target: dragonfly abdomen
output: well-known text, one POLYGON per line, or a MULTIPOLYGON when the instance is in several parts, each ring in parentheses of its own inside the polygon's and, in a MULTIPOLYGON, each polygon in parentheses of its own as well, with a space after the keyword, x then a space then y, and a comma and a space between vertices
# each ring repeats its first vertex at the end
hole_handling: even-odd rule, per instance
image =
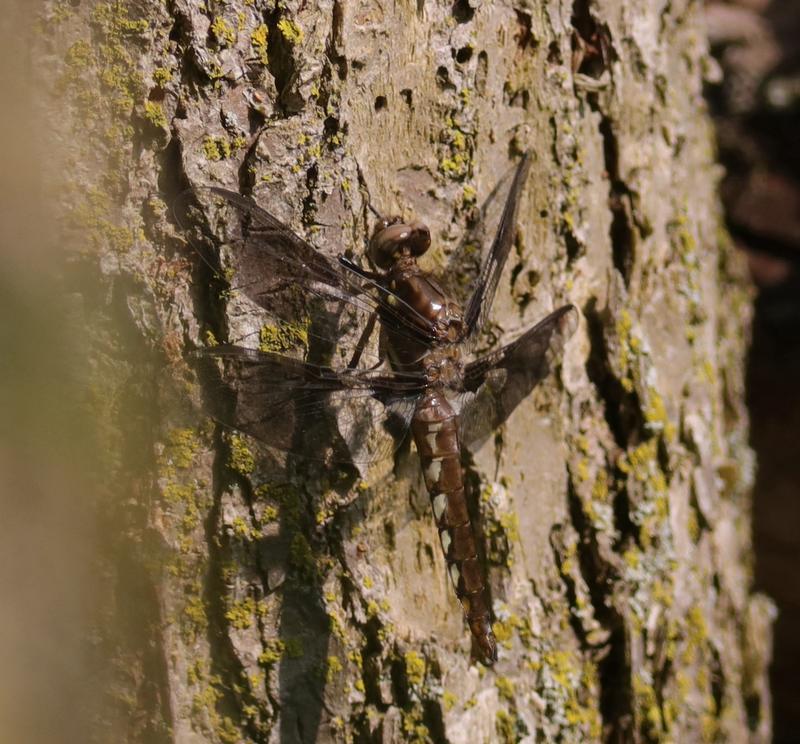
POLYGON ((411 424, 421 463, 449 573, 472 633, 486 658, 490 662, 496 660, 496 643, 491 627, 491 615, 486 596, 484 575, 477 552, 475 531, 469 517, 465 495, 463 474, 460 461, 460 444, 458 434, 458 417, 441 391, 429 390, 418 404, 411 424))

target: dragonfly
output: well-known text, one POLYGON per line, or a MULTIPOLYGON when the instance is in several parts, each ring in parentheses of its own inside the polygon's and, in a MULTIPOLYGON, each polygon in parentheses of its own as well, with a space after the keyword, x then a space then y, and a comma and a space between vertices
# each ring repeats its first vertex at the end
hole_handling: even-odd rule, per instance
POLYGON ((345 254, 330 258, 249 197, 216 186, 203 189, 222 209, 221 229, 229 273, 241 280, 235 290, 281 323, 276 327, 287 348, 253 347, 235 343, 216 344, 198 352, 219 371, 219 389, 211 390, 212 415, 222 424, 259 440, 269 448, 333 462, 367 463, 391 456, 410 430, 416 446, 448 572, 468 626, 483 661, 489 665, 498 659, 485 571, 478 549, 482 539, 468 511, 461 447, 472 447, 488 438, 559 361, 566 341, 577 329, 579 313, 572 303, 562 306, 502 348, 476 356, 474 349, 488 318, 497 287, 515 237, 520 200, 532 161, 527 152, 516 166, 493 238, 467 301, 460 305, 418 261, 431 247, 431 232, 423 222, 375 214, 376 222, 366 253, 370 269, 345 254))

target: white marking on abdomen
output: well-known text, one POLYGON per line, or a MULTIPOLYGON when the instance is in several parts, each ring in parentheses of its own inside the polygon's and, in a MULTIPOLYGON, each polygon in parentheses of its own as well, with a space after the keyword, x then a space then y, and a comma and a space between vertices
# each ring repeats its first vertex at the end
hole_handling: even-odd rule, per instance
POLYGON ((432 503, 434 515, 437 522, 441 519, 442 514, 443 514, 446 507, 447 501, 447 497, 445 493, 440 493, 435 496, 432 503))
POLYGON ((426 475, 431 486, 438 484, 441 473, 442 466, 441 463, 441 457, 436 459, 432 459, 426 469, 426 475))
POLYGON ((437 432, 426 433, 426 439, 429 448, 432 453, 436 453, 436 446, 437 432))
POLYGON ((450 576, 453 583, 454 587, 458 588, 458 583, 460 576, 459 567, 454 563, 450 565, 449 570, 450 576))
POLYGON ((448 530, 442 530, 440 533, 441 542, 442 546, 445 556, 447 556, 448 552, 452 539, 448 530))

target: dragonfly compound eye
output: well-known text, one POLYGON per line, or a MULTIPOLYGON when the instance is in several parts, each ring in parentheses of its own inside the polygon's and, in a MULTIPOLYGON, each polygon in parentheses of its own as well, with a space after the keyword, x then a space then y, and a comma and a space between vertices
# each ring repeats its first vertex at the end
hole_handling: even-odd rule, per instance
POLYGON ((430 232, 429 228, 424 224, 420 222, 415 222, 409 225, 410 230, 410 234, 405 243, 409 248, 413 256, 421 256, 429 249, 431 241, 430 232))
POLYGON ((379 226, 370 243, 370 257, 377 266, 382 269, 389 269, 402 253, 404 248, 408 253, 416 257, 421 255, 427 251, 430 245, 430 231, 424 224, 417 222, 409 224, 401 222, 396 222, 385 227, 379 226))

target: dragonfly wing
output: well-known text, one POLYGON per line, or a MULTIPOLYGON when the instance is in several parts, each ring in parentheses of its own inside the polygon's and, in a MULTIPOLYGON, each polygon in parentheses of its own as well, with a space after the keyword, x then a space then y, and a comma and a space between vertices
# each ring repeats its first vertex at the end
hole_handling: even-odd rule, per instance
POLYGON ((505 204, 495 237, 467 305, 464 318, 467 338, 472 340, 479 334, 485 323, 492 304, 498 283, 516 234, 516 222, 520 197, 525 184, 530 167, 530 153, 526 153, 517 167, 505 204))
MULTIPOLYGON (((398 332, 419 340, 434 339, 432 324, 378 282, 325 255, 252 200, 225 189, 209 187, 197 191, 218 203, 216 227, 206 229, 215 237, 191 238, 191 205, 198 201, 195 193, 187 192, 176 201, 175 213, 195 248, 217 278, 236 292, 240 292, 271 315, 289 324, 296 324, 298 320, 320 314, 320 303, 340 326, 343 322, 354 328, 366 326, 371 315, 379 313, 383 320, 397 327, 398 332), (220 242, 227 247, 224 270, 218 257, 203 247, 220 242)), ((306 334, 330 347, 338 346, 337 329, 312 323, 305 328, 306 334)), ((213 211, 209 208, 202 213, 207 217, 213 211)))
POLYGON ((208 398, 208 407, 213 417, 224 425, 253 437, 271 448, 326 462, 366 463, 389 457, 403 439, 422 389, 420 380, 414 377, 351 370, 344 373, 281 355, 234 346, 217 346, 197 354, 198 366, 208 398))
POLYGON ((466 366, 464 383, 465 391, 461 409, 462 442, 469 446, 474 446, 484 441, 506 420, 521 401, 530 394, 534 387, 546 377, 560 358, 566 341, 576 330, 578 322, 578 310, 572 305, 566 305, 553 312, 517 339, 504 347, 480 358, 466 366))

